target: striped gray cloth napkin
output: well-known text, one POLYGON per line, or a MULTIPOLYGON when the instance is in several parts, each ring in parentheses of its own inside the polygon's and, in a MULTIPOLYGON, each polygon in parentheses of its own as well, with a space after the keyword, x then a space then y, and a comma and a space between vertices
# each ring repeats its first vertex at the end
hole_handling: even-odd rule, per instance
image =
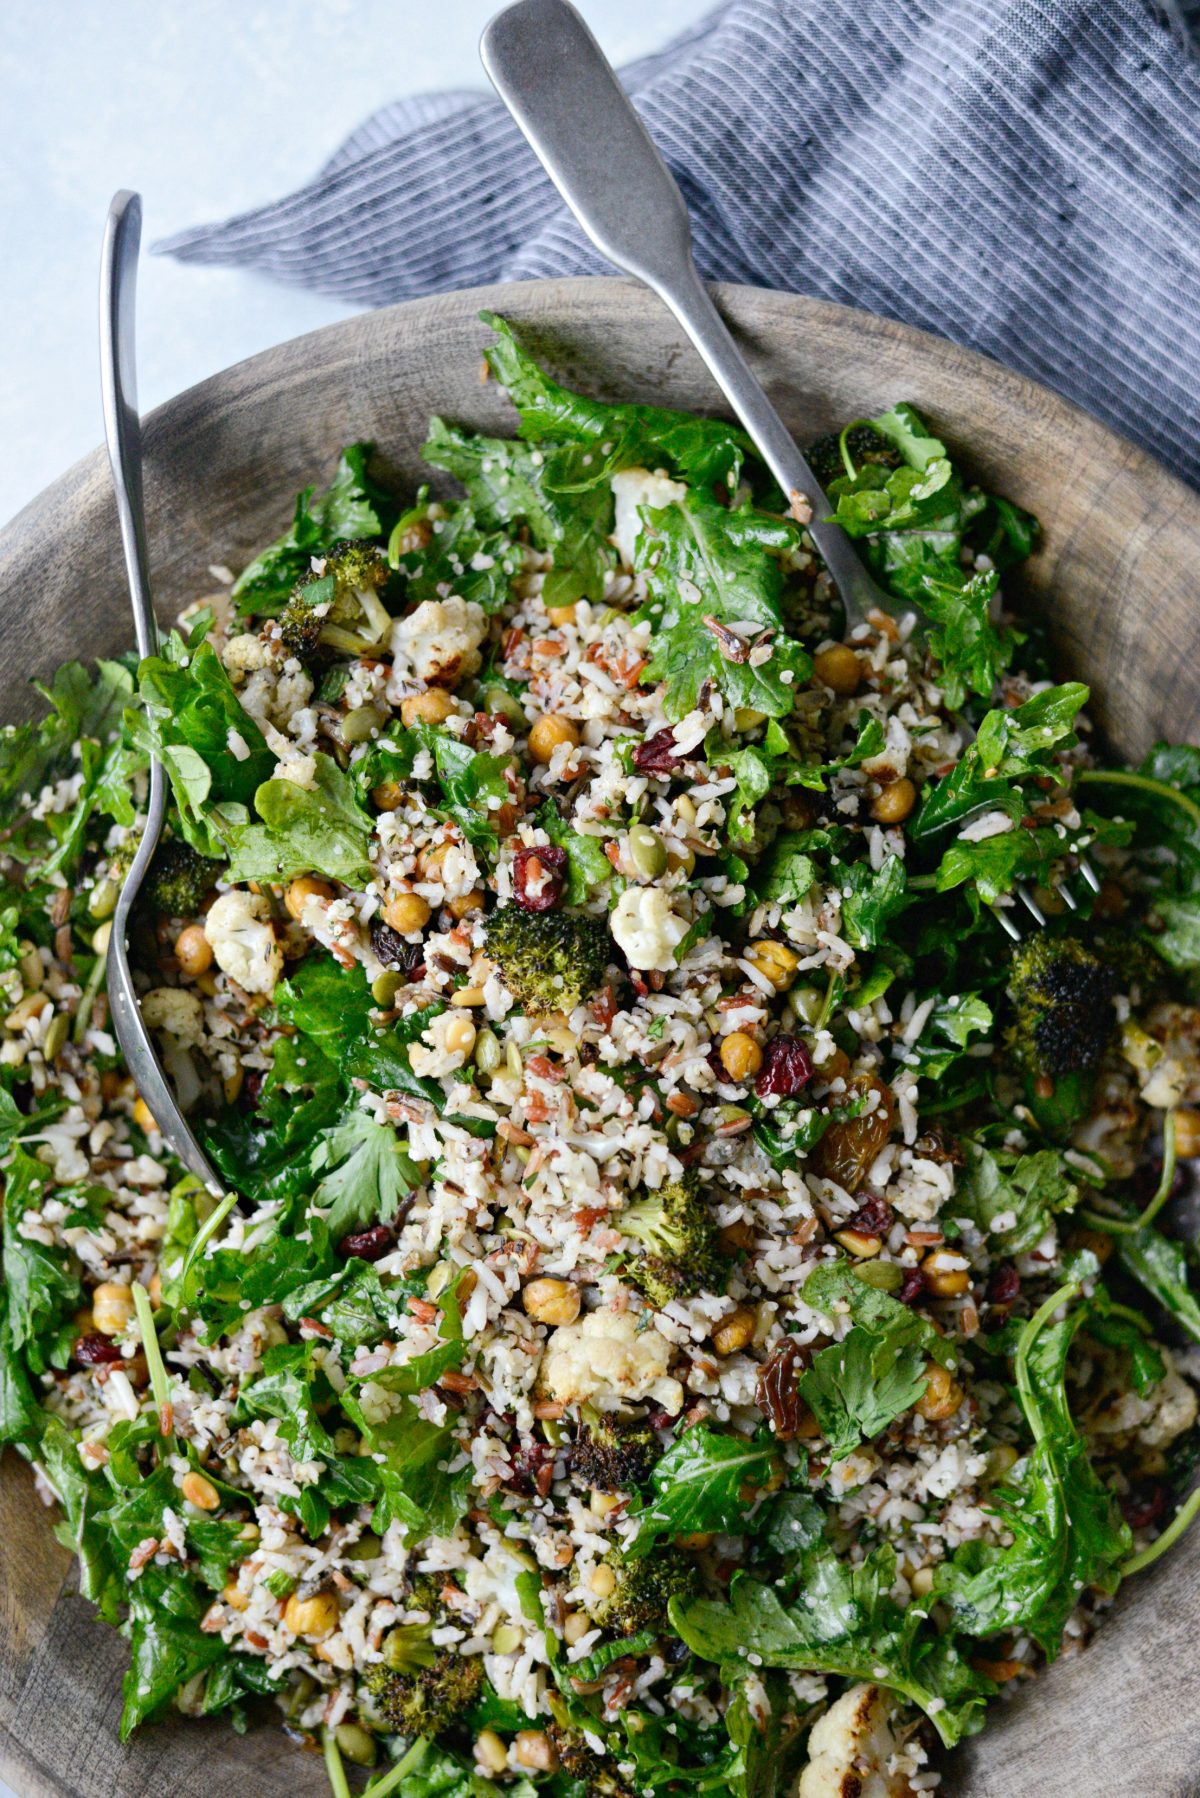
MULTIPOLYGON (((980 350, 1072 397, 1200 487, 1200 61, 1188 52, 1188 0, 1156 10, 1145 0, 731 0, 664 50, 624 71, 629 88, 684 191, 694 220, 698 266, 706 277, 807 293, 913 323, 980 350)), ((155 247, 186 261, 240 266, 367 306, 490 281, 601 272, 605 267, 567 213, 499 102, 480 92, 451 92, 396 103, 371 116, 295 194, 226 222, 186 230, 155 247)))

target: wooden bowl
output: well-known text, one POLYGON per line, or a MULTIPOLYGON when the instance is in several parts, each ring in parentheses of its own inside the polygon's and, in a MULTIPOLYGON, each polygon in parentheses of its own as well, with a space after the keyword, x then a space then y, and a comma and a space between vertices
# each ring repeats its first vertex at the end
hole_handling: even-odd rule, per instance
MULTIPOLYGON (((1193 603, 1200 498, 1131 446, 1052 394, 974 354, 893 323, 784 294, 730 286, 718 296, 738 335, 800 440, 901 399, 912 399, 978 478, 1038 513, 1046 542, 1027 573, 1027 593, 1049 613, 1062 671, 1093 684, 1092 713, 1122 754, 1137 758, 1157 736, 1196 740, 1200 723, 1200 608, 1193 603)), ((194 388, 151 415, 145 431, 150 552, 161 617, 212 589, 211 564, 238 566, 286 527, 297 490, 327 475, 342 443, 373 438, 405 490, 424 478, 418 454, 431 412, 508 433, 512 415, 495 385, 480 384, 481 306, 506 314, 562 377, 607 398, 655 399, 683 407, 717 409, 717 392, 666 310, 642 289, 616 280, 574 279, 455 293, 352 319, 264 353, 194 388)), ((222 1724, 170 1719, 121 1748, 117 1735, 125 1646, 82 1602, 24 1464, 9 1455, 0 1481, 0 1769, 22 1798, 222 1798, 244 1790, 262 1798, 324 1798, 322 1762, 291 1748, 272 1723, 240 1739, 222 1724)), ((1200 1791, 1200 1531, 1123 1593, 1093 1646, 1030 1684, 952 1764, 948 1789, 978 1797, 1186 1794, 1200 1791)), ((68 657, 115 653, 133 640, 107 467, 99 450, 65 475, 0 534, 0 664, 9 721, 35 709, 25 683, 68 657)))

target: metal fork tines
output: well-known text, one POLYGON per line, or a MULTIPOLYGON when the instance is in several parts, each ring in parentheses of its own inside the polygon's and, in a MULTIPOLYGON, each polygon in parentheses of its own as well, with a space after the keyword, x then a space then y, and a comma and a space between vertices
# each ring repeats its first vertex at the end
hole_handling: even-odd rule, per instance
MULTIPOLYGON (((1045 928, 1048 922, 1047 915, 1029 886, 1023 883, 1014 888, 1015 897, 1022 904, 1038 926, 1045 928)), ((1021 931, 1009 908, 996 905, 992 909, 999 923, 1013 941, 1021 941, 1021 931)), ((1079 858, 1078 873, 1096 895, 1100 890, 1100 880, 1087 858, 1079 858)), ((1079 902, 1069 886, 1063 881, 1054 890, 1071 912, 1077 911, 1079 902)))

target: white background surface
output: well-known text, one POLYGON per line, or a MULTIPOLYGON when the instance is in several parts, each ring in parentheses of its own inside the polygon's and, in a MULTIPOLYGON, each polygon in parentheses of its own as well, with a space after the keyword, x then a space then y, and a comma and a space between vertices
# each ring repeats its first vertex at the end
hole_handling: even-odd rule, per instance
MULTIPOLYGON (((478 33, 500 0, 2 0, 0 24, 0 524, 101 439, 96 352, 96 284, 101 231, 108 200, 123 185, 141 190, 145 207, 144 242, 272 200, 307 179, 356 123, 391 98, 434 88, 487 86, 477 58, 478 33)), ((140 400, 144 410, 242 357, 347 314, 351 308, 234 271, 178 266, 164 258, 145 257, 139 287, 140 400)), ((654 49, 705 12, 713 0, 580 0, 607 53, 619 63, 654 49)))
MULTIPOLYGON (((0 21, 0 524, 101 439, 96 346, 96 285, 102 224, 111 194, 124 185, 141 190, 145 207, 144 242, 274 199, 307 179, 358 121, 391 98, 434 88, 486 86, 476 51, 479 32, 500 0, 114 0, 2 0, 0 21)), ((140 398, 143 410, 246 355, 348 314, 348 307, 234 271, 191 268, 147 256, 138 285, 140 398)), ((619 63, 650 51, 705 13, 712 0, 582 0, 582 7, 610 56, 619 63)))

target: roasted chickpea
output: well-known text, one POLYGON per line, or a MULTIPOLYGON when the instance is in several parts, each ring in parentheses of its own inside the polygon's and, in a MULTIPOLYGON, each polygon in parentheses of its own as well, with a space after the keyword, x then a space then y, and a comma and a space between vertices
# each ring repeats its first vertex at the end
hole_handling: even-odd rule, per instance
POLYGON ((839 696, 851 696, 858 690, 862 675, 862 666, 856 653, 849 645, 836 644, 814 656, 813 672, 816 679, 839 696))
POLYGON ((916 790, 913 782, 907 776, 886 785, 870 806, 871 816, 879 822, 890 825, 900 823, 910 815, 915 804, 916 790))

